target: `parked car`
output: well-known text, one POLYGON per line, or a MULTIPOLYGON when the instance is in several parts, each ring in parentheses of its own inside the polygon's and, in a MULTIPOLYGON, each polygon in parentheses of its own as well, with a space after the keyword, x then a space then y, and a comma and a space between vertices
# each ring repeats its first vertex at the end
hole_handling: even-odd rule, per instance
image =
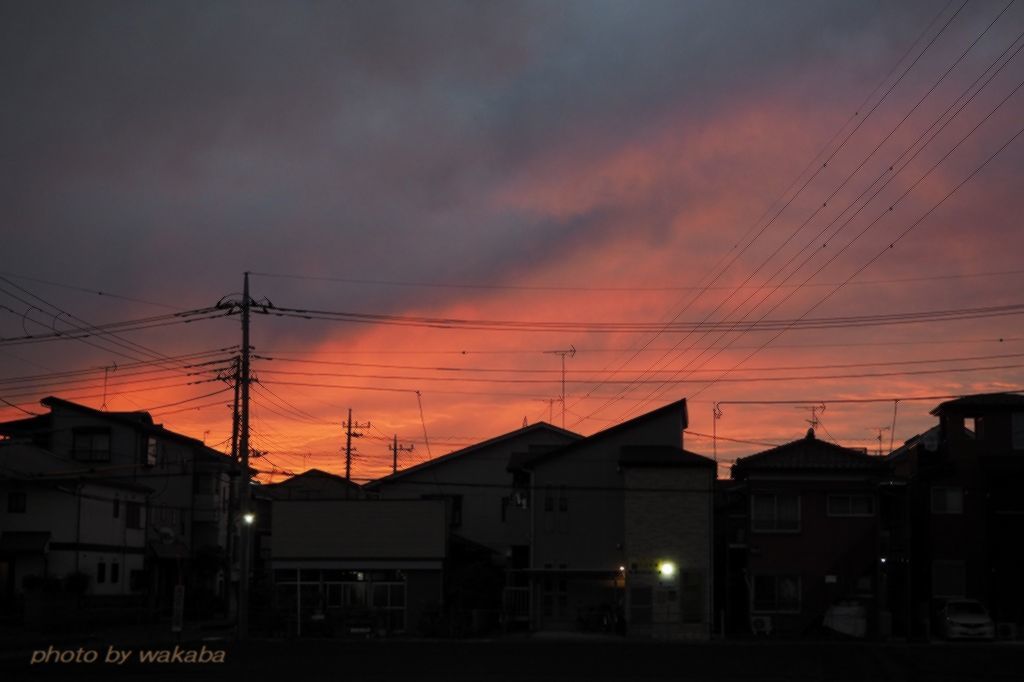
POLYGON ((939 613, 939 619, 942 632, 946 639, 994 639, 995 633, 994 622, 983 605, 975 600, 958 599, 947 601, 939 613))

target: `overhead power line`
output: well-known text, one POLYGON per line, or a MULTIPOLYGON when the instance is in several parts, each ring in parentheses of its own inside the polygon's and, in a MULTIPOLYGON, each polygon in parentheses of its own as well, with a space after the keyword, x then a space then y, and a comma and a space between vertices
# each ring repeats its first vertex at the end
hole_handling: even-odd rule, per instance
POLYGON ((284 317, 325 320, 340 322, 446 329, 463 329, 489 331, 616 333, 657 329, 664 331, 691 332, 701 330, 710 330, 743 333, 751 331, 770 331, 780 329, 824 329, 851 328, 980 319, 1024 314, 1024 303, 1008 305, 871 315, 768 320, 763 318, 753 322, 741 320, 659 323, 635 322, 491 320, 362 313, 268 306, 265 314, 284 317))

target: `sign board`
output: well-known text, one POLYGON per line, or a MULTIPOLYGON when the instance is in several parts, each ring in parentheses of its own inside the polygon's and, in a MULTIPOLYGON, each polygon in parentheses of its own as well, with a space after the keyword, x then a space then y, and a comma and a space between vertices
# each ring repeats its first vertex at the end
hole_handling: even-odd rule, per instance
POLYGON ((175 586, 173 596, 173 606, 171 631, 178 633, 182 632, 183 625, 185 594, 185 586, 180 584, 175 586))

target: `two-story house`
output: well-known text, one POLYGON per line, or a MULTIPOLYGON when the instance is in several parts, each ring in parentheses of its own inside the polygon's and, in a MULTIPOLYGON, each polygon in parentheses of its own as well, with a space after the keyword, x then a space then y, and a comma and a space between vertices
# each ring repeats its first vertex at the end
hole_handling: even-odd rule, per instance
POLYGON ((448 556, 449 606, 455 610, 501 611, 500 617, 506 627, 527 627, 529 620, 528 588, 523 570, 528 567, 531 550, 529 501, 516 482, 525 474, 512 471, 509 465, 514 459, 548 451, 581 439, 579 435, 543 422, 539 422, 458 450, 366 484, 366 492, 383 500, 406 499, 444 500, 453 549, 448 556))
POLYGON ((28 477, 45 470, 47 459, 58 458, 74 463, 76 475, 147 489, 141 511, 137 515, 132 505, 119 512, 145 528, 145 559, 143 573, 136 578, 136 590, 149 594, 154 608, 169 608, 174 585, 187 584, 194 603, 208 605, 216 598, 225 596, 229 586, 224 553, 229 531, 229 492, 234 468, 230 457, 205 446, 201 441, 164 429, 147 412, 105 412, 50 396, 40 402, 50 413, 0 424, 0 432, 8 444, 32 445, 39 457, 22 462, 28 477))
POLYGON ((683 449, 683 433, 688 421, 685 400, 681 400, 554 450, 517 457, 510 466, 522 476, 520 494, 530 499, 530 558, 528 570, 533 628, 541 630, 605 630, 660 637, 708 638, 711 626, 713 502, 715 462, 683 449))
POLYGON ((1019 540, 1024 534, 1024 395, 1001 393, 971 395, 941 403, 932 411, 939 425, 909 440, 887 457, 897 481, 903 481, 903 497, 891 524, 893 537, 903 538, 905 549, 898 546, 890 553, 910 567, 904 578, 895 572, 889 597, 895 612, 905 611, 914 635, 926 634, 933 625, 937 611, 950 598, 968 598, 980 601, 989 609, 1000 637, 1013 637, 1024 628, 1024 548, 1019 540))
POLYGON ((62 581, 65 588, 92 595, 115 597, 130 595, 141 589, 145 555, 145 496, 153 491, 145 485, 91 476, 87 467, 39 448, 29 443, 0 442, 0 614, 13 616, 25 592, 47 581, 62 581))
POLYGON ((729 544, 720 554, 726 556, 724 603, 727 632, 802 636, 820 629, 834 618, 833 628, 857 637, 873 633, 878 620, 879 560, 879 484, 888 477, 885 459, 820 440, 810 428, 806 437, 735 461, 731 470, 732 481, 721 488, 726 501, 720 508, 731 531, 722 539, 729 544))

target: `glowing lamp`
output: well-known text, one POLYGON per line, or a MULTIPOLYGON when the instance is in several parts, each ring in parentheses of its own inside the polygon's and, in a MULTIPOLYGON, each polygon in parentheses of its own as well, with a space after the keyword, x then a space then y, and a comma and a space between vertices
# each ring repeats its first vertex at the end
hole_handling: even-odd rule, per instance
POLYGON ((666 561, 659 564, 658 570, 662 578, 670 578, 674 576, 676 572, 676 567, 674 563, 670 561, 666 561))
POLYGON ((252 525, 255 520, 255 514, 251 513, 244 513, 243 516, 243 520, 246 525, 252 525))

